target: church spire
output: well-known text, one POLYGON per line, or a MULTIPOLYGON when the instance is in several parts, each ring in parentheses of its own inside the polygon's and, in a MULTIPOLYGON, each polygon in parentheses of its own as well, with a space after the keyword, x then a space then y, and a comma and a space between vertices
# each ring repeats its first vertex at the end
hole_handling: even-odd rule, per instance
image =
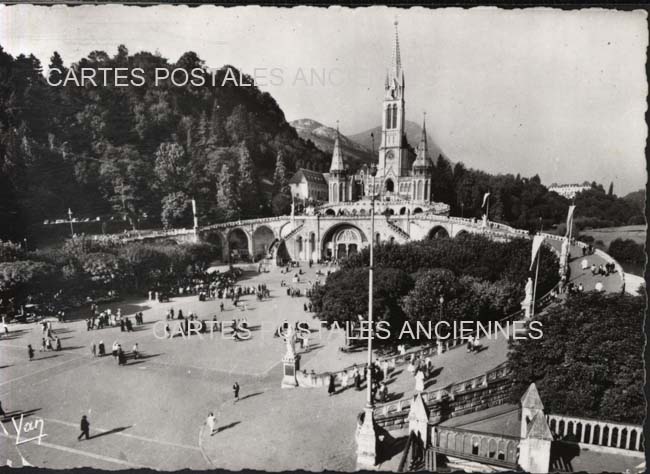
POLYGON ((428 148, 426 126, 426 112, 424 112, 423 115, 422 133, 420 142, 417 151, 417 155, 413 166, 426 166, 428 163, 428 148))
POLYGON ((394 44, 391 64, 393 77, 399 80, 402 76, 401 65, 401 57, 399 43, 398 26, 398 22, 396 18, 394 22, 395 32, 395 40, 394 44))
POLYGON ((330 172, 340 171, 344 171, 344 167, 343 156, 340 145, 339 123, 337 119, 336 135, 331 163, 330 172))

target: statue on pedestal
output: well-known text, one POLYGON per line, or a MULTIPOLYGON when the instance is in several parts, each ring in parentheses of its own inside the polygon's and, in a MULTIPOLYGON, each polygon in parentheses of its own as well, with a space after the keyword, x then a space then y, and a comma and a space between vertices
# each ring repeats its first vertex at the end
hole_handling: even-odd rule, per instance
POLYGON ((299 364, 300 356, 295 354, 295 348, 296 334, 293 327, 290 323, 285 338, 287 351, 282 360, 283 364, 283 378, 281 384, 281 388, 293 388, 298 386, 298 382, 296 376, 296 374, 299 369, 299 364))
POLYGON ((521 304, 521 306, 525 313, 526 319, 531 317, 533 301, 533 280, 529 276, 525 286, 525 297, 521 304))

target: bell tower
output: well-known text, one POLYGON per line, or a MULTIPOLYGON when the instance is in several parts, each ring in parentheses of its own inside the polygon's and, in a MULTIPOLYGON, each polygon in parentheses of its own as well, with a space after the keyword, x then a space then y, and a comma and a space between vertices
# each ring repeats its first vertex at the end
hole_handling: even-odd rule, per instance
POLYGON ((391 64, 385 79, 385 94, 383 102, 382 129, 379 151, 378 177, 382 180, 384 189, 388 189, 390 185, 389 181, 396 184, 396 179, 409 173, 409 160, 404 138, 405 132, 405 80, 402 68, 398 31, 398 21, 394 21, 395 33, 391 64))

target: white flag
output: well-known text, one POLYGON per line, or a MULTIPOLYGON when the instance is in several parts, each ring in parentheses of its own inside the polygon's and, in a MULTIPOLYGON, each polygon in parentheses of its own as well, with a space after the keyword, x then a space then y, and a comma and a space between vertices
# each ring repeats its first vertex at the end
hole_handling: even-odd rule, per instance
POLYGON ((574 210, 576 206, 572 204, 569 208, 568 213, 566 227, 566 235, 568 236, 570 232, 571 226, 572 228, 574 210))
POLYGON ((482 207, 486 207, 485 206, 487 202, 487 200, 490 195, 490 193, 488 192, 484 194, 483 203, 482 202, 482 207))
POLYGON ((533 237, 532 252, 530 270, 532 270, 535 259, 543 242, 544 242, 544 236, 540 235, 536 235, 533 237))

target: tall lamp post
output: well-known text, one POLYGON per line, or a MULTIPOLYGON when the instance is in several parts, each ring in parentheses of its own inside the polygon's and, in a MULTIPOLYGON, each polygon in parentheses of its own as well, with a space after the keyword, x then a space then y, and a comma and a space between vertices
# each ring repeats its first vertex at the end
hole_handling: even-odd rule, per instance
POLYGON ((366 405, 364 409, 364 418, 358 436, 358 451, 357 461, 359 465, 368 467, 376 465, 376 435, 374 423, 374 406, 372 388, 372 347, 373 325, 373 274, 374 256, 373 249, 374 245, 375 191, 375 179, 377 172, 377 167, 374 162, 370 168, 370 174, 372 178, 371 197, 371 232, 370 245, 369 278, 368 317, 368 357, 367 380, 367 398, 366 405))

